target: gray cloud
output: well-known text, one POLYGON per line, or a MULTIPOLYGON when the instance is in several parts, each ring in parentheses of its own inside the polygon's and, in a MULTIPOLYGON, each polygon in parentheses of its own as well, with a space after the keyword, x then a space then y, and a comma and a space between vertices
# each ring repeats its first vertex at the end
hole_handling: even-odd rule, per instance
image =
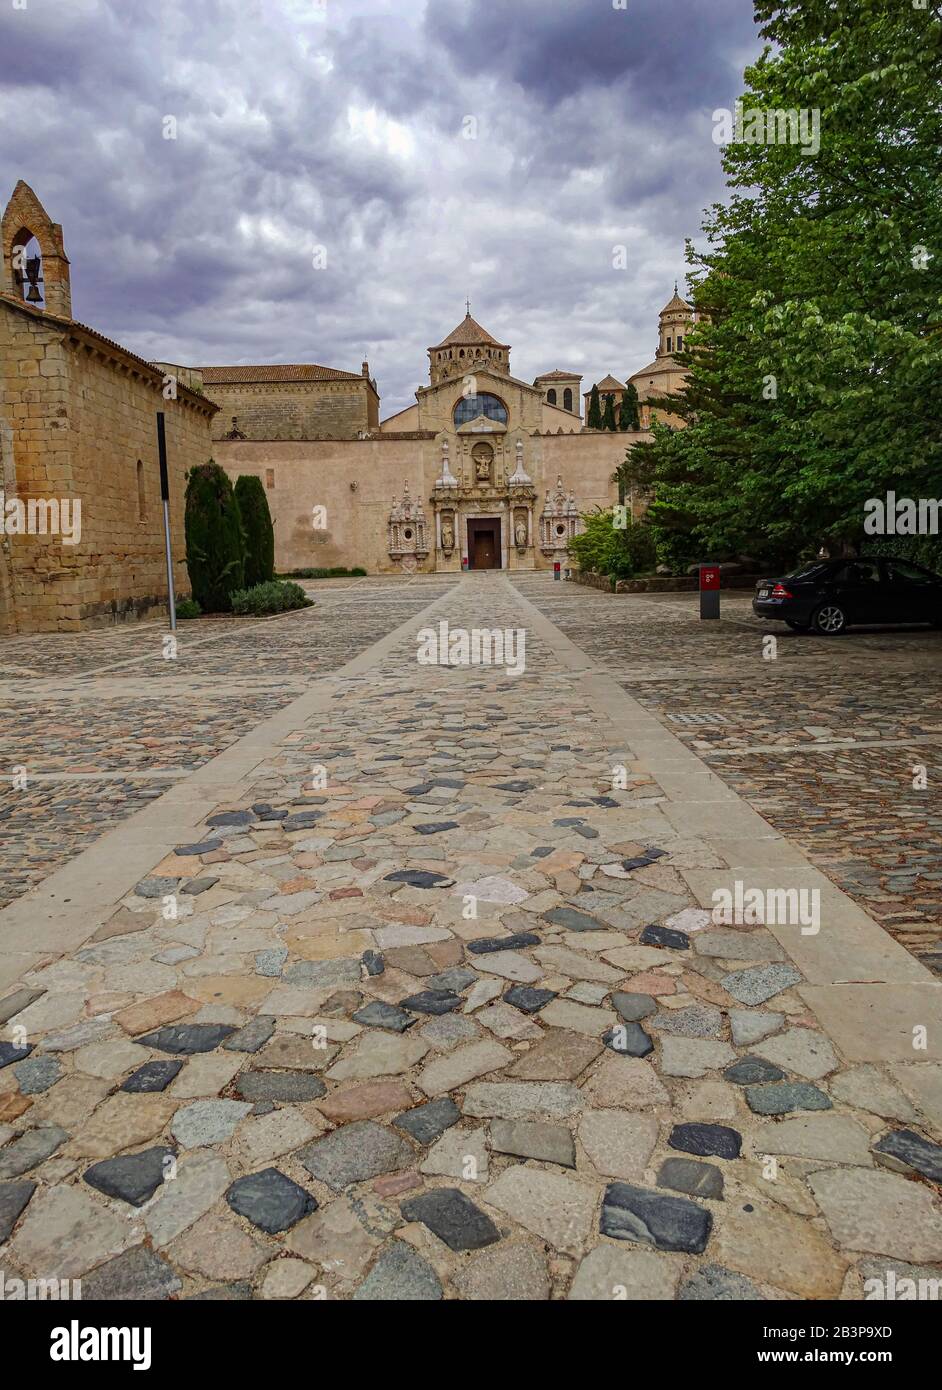
POLYGON ((710 111, 739 94, 742 63, 759 50, 750 0, 629 0, 626 12, 603 0, 328 0, 324 16, 312 0, 163 0, 159 6, 129 5, 127 0, 51 0, 0 12, 0 44, 6 55, 0 94, 0 196, 23 176, 65 230, 76 316, 146 356, 193 363, 310 360, 356 369, 367 354, 389 414, 409 403, 428 372, 425 350, 459 322, 469 292, 474 313, 496 337, 514 344, 513 371, 526 379, 557 366, 576 368, 590 380, 638 369, 653 354, 656 315, 683 269, 683 239, 697 232, 702 207, 723 193, 719 154, 711 139, 710 111), (628 271, 611 267, 616 245, 627 247, 628 271), (177 119, 177 140, 162 138, 167 115, 177 119), (311 264, 317 246, 326 249, 326 270, 311 264), (476 139, 466 139, 467 117, 476 118, 476 139))

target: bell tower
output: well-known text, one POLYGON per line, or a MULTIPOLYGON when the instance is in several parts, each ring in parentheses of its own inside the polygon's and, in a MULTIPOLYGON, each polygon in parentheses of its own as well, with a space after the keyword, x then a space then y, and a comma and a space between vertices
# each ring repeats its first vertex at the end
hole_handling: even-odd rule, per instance
POLYGON ((39 309, 67 319, 72 318, 69 262, 64 251, 61 225, 53 223, 33 191, 23 180, 19 179, 0 223, 0 241, 2 245, 2 274, 0 292, 39 309))

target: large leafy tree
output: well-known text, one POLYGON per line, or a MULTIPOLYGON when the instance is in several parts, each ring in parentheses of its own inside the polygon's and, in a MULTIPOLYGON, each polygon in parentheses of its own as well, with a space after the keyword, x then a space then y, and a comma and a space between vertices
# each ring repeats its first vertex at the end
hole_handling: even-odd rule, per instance
POLYGON ((942 485, 942 25, 939 0, 929 0, 924 10, 898 0, 754 0, 756 19, 769 46, 745 75, 744 110, 819 112, 820 143, 729 144, 723 152, 731 199, 706 214, 706 250, 687 249, 695 303, 709 317, 699 324, 678 356, 691 375, 683 396, 659 403, 688 422, 686 430, 655 427, 653 442, 634 448, 624 471, 653 494, 652 520, 685 528, 716 552, 746 547, 787 558, 824 541, 855 544, 861 537, 864 501, 891 491, 910 496, 940 496, 942 485))

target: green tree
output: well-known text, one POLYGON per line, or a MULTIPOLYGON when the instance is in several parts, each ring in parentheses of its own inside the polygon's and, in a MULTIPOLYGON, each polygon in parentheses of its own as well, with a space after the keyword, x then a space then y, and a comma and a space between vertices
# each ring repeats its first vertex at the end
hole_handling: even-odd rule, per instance
POLYGON ((569 543, 569 553, 577 559, 581 569, 605 575, 614 580, 628 578, 653 571, 656 561, 654 540, 646 526, 640 523, 617 526, 613 509, 597 510, 583 515, 583 532, 569 543))
POLYGON ((241 475, 236 482, 234 491, 243 524, 245 543, 244 570, 244 587, 249 588, 272 580, 274 575, 274 534, 272 520, 264 486, 260 478, 252 475, 241 475))
POLYGON ((598 385, 594 383, 590 395, 590 400, 587 421, 588 428, 599 430, 603 428, 602 417, 598 385))
POLYGON ((668 408, 688 423, 684 431, 655 427, 653 442, 631 452, 632 478, 653 494, 655 513, 686 519, 695 538, 710 552, 761 547, 769 557, 796 558, 823 543, 854 546, 862 539, 863 503, 890 490, 906 496, 938 496, 942 490, 942 28, 939 0, 923 9, 882 0, 753 0, 766 50, 746 72, 741 133, 765 129, 763 143, 728 143, 723 160, 730 191, 728 204, 714 206, 705 219, 706 250, 687 250, 696 307, 710 316, 697 324, 678 357, 690 374, 684 391, 668 408), (768 112, 804 112, 805 139, 768 141, 768 112))
POLYGON ((615 412, 614 394, 606 394, 604 411, 602 423, 602 428, 609 431, 615 431, 617 428, 615 412))
POLYGON ((621 432, 638 430, 640 425, 639 402, 637 391, 633 384, 629 381, 626 386, 621 399, 618 417, 618 428, 621 432))
POLYGON ((231 591, 244 588, 244 537, 239 507, 229 477, 215 461, 211 460, 192 469, 188 475, 185 510, 185 529, 187 562, 193 597, 204 612, 225 612, 231 609, 231 591))

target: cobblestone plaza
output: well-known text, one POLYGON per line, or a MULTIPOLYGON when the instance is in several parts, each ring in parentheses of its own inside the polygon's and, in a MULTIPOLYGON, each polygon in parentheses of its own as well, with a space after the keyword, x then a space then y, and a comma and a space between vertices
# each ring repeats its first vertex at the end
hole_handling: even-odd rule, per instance
POLYGON ((938 802, 912 785, 917 765, 938 776, 940 635, 921 631, 862 632, 836 643, 780 636, 773 661, 744 600, 725 597, 722 621, 701 625, 691 597, 610 596, 538 574, 311 584, 315 607, 272 620, 185 624, 171 660, 159 625, 3 644, 4 760, 25 773, 0 801, 7 904, 0 913, 0 1258, 6 1279, 80 1279, 85 1299, 862 1300, 891 1280, 942 1278, 942 1099, 938 802), (421 635, 441 625, 524 634, 524 669, 420 662, 421 635), (819 925, 716 919, 716 893, 736 883, 817 894, 819 925))

